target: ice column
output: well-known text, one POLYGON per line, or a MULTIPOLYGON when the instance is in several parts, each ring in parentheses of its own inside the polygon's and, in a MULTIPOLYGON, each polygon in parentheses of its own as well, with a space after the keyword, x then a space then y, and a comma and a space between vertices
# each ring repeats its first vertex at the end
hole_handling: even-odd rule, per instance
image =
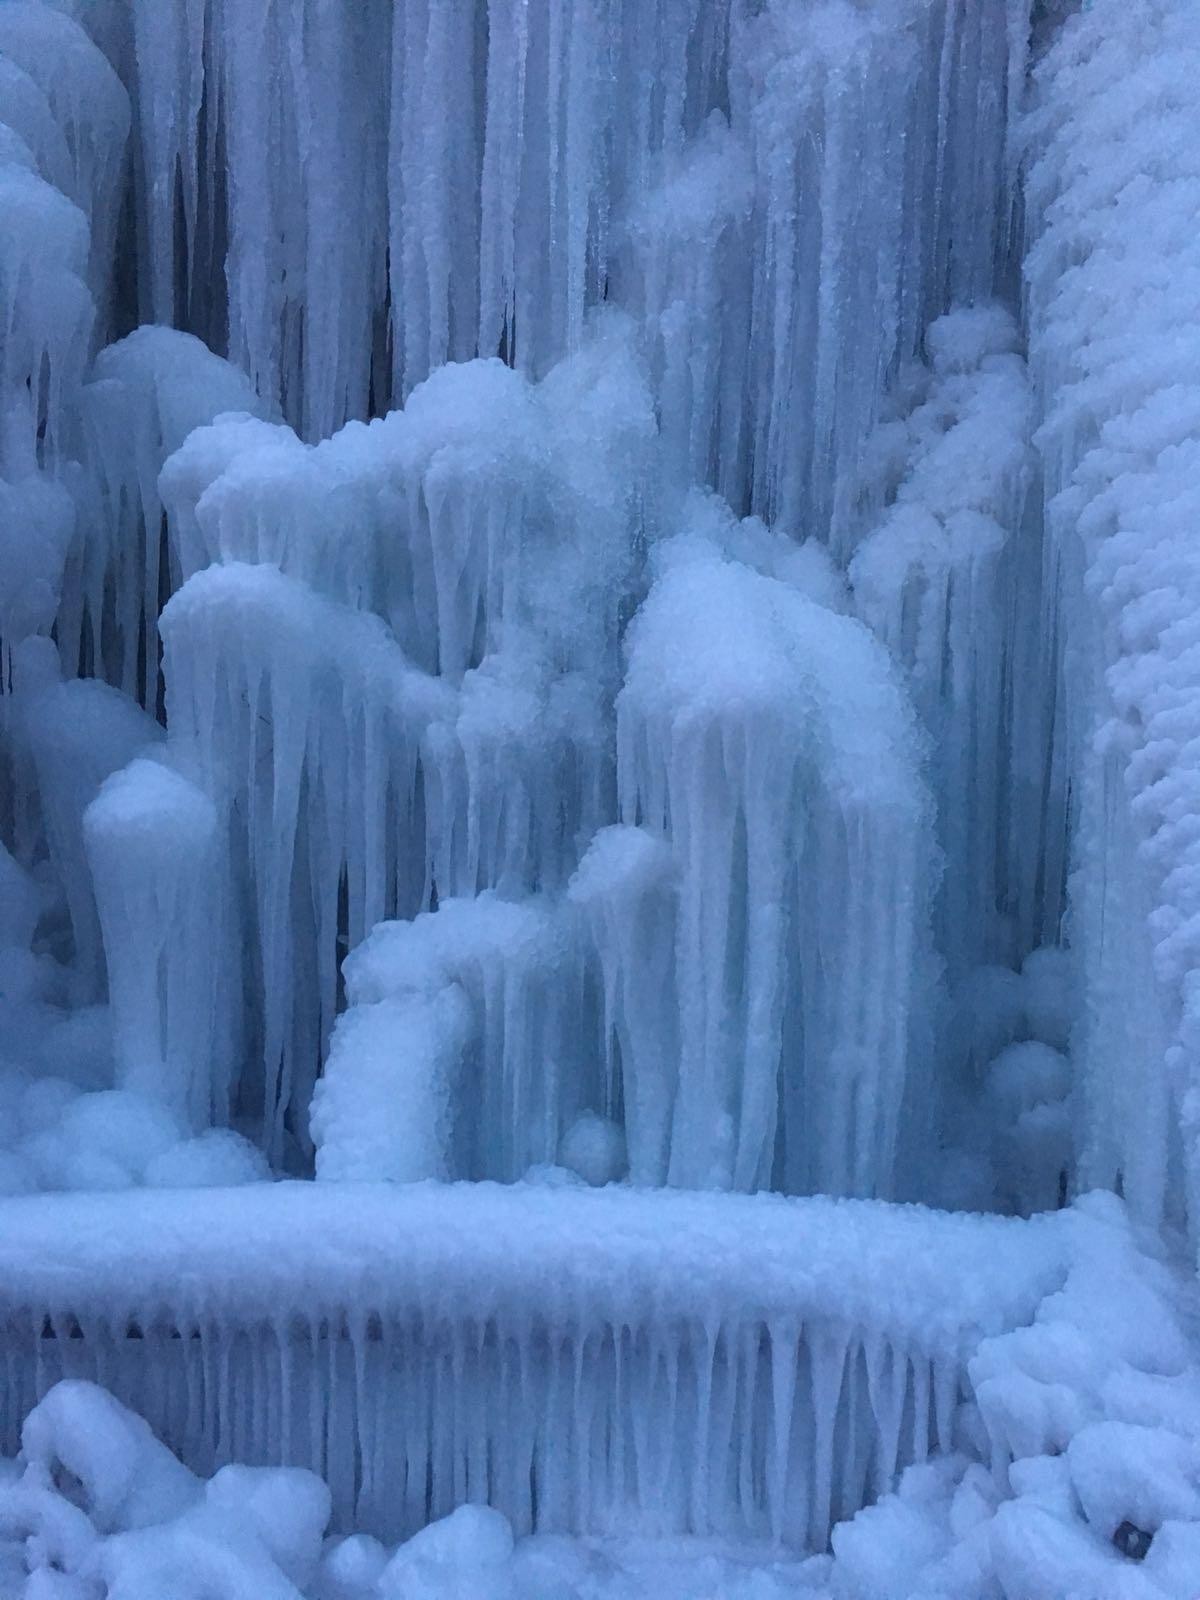
POLYGON ((685 1185, 887 1195, 897 1185, 909 1114, 919 1121, 930 1114, 921 1050, 909 1046, 928 1020, 924 993, 928 906, 932 883, 929 800, 919 774, 922 747, 911 711, 884 652, 858 622, 826 609, 786 583, 686 541, 662 553, 663 569, 631 629, 627 675, 618 703, 618 771, 622 817, 669 841, 678 863, 679 904, 674 956, 681 1052, 670 1145, 669 1182, 685 1185))
POLYGON ((232 853, 234 881, 245 888, 235 938, 250 954, 251 1031, 260 1044, 263 1078, 251 1098, 260 1097, 268 1148, 278 1156, 288 1107, 304 1140, 303 1112, 337 1005, 339 940, 353 945, 387 912, 415 913, 428 896, 429 874, 419 788, 421 740, 428 723, 445 714, 450 692, 410 667, 378 618, 328 602, 270 566, 229 563, 197 573, 173 598, 162 617, 171 743, 213 784, 232 853))
POLYGON ((32 757, 51 862, 65 890, 74 935, 76 1000, 85 1003, 99 998, 103 990, 104 958, 95 898, 85 848, 84 815, 104 780, 162 737, 162 729, 130 699, 98 680, 69 680, 35 687, 21 708, 20 734, 32 757))

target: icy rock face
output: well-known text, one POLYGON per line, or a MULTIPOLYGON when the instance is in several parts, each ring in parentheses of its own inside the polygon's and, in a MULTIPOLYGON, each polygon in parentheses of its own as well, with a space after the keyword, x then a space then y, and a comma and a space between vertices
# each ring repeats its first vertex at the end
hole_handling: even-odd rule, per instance
POLYGON ((1119 1184, 1137 1215, 1150 1220, 1198 1212, 1195 982, 1197 914, 1194 636, 1198 572, 1194 549, 1200 400, 1194 383, 1198 345, 1193 308, 1200 261, 1190 219, 1200 179, 1195 143, 1186 134, 1200 49, 1200 20, 1191 8, 1097 0, 1069 22, 1037 70, 1037 103, 1029 129, 1034 158, 1027 191, 1034 238, 1027 262, 1031 361, 1045 419, 1036 438, 1045 463, 1047 519, 1045 638, 1064 663, 1054 706, 1048 797, 1050 828, 1074 837, 1073 949, 1082 986, 1078 1044, 1089 1066, 1076 1099, 1073 1134, 1084 1184, 1119 1184))

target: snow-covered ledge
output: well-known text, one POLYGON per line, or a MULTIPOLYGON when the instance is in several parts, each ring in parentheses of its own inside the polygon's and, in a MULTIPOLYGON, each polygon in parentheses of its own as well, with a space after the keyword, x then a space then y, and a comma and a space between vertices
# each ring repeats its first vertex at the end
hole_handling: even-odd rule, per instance
POLYGON ((311 1465, 330 1482, 337 1521, 396 1537, 472 1498, 486 1498, 521 1528, 714 1532, 822 1545, 831 1525, 888 1489, 899 1467, 964 1441, 965 1425, 982 1457, 991 1455, 983 1429, 972 1430, 966 1364, 984 1339, 1027 1323, 1066 1277, 1081 1219, 1071 1211, 1023 1221, 853 1201, 522 1185, 329 1186, 289 1183, 240 1190, 45 1196, 0 1204, 0 1306, 7 1359, 3 1451, 15 1452, 17 1426, 37 1396, 64 1375, 94 1378, 140 1412, 196 1471, 230 1460, 311 1465))

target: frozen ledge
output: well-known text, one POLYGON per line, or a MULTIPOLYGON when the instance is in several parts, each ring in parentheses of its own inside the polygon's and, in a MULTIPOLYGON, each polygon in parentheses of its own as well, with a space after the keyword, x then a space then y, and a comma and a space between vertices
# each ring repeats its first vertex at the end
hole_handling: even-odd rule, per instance
POLYGON ((981 1337, 1024 1323, 1065 1276, 1076 1217, 1068 1211, 1025 1220, 940 1212, 872 1201, 490 1184, 336 1185, 291 1182, 245 1189, 19 1197, 0 1201, 0 1315, 98 1316, 187 1325, 405 1317, 482 1323, 497 1317, 575 1327, 628 1326, 679 1318, 707 1325, 818 1318, 884 1334, 929 1354, 964 1356, 981 1337))

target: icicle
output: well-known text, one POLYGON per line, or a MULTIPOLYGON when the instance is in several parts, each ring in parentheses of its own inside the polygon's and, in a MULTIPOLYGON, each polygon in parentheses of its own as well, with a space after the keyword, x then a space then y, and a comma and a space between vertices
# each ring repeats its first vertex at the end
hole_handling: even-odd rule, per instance
POLYGON ((258 402, 243 375, 209 352, 197 339, 165 328, 143 328, 99 353, 81 397, 86 445, 88 495, 70 568, 72 593, 79 598, 60 615, 59 642, 68 666, 88 665, 95 676, 107 676, 153 711, 158 697, 158 618, 161 591, 173 575, 160 572, 163 509, 157 482, 164 463, 192 432, 222 412, 258 412, 258 402), (85 626, 90 642, 90 661, 83 663, 85 626))
MULTIPOLYGON (((1016 958, 1002 917, 1008 877, 1004 862, 1007 747, 1029 691, 1005 669, 1023 645, 1025 618, 1013 612, 1012 569, 1030 482, 1029 436, 1031 400, 1021 359, 1012 353, 1018 333, 1009 313, 995 306, 956 311, 934 323, 926 335, 935 366, 929 392, 902 425, 910 442, 906 473, 900 485, 883 491, 894 503, 856 550, 848 572, 859 612, 906 669, 917 709, 932 737, 940 839, 945 865, 937 913, 937 940, 953 982, 976 964, 1016 958)), ((891 422, 880 429, 875 469, 885 481, 899 466, 899 428, 891 422)))

